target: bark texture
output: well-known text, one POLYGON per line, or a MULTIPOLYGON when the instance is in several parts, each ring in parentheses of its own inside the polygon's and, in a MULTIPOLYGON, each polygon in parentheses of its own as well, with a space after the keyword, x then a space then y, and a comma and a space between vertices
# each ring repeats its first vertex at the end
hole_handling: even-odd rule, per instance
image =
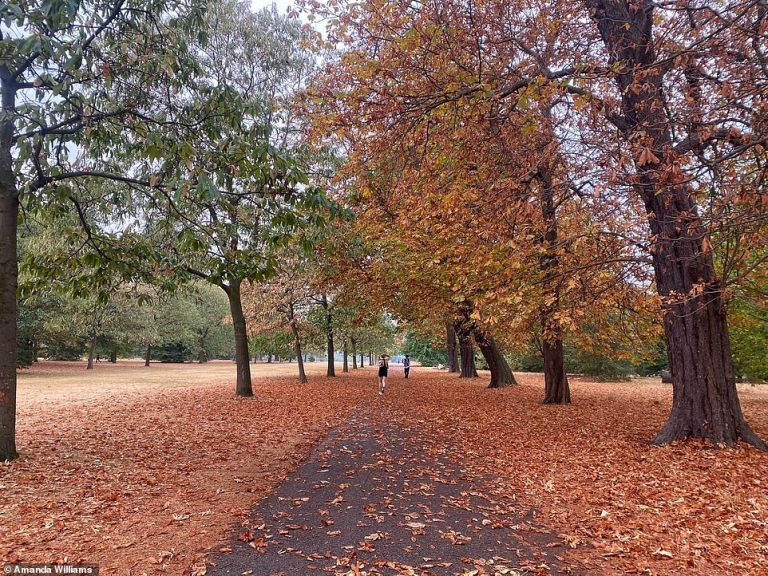
POLYGON ((241 294, 241 279, 231 280, 229 285, 222 286, 228 297, 233 324, 235 343, 235 359, 237 372, 236 395, 248 397, 253 395, 250 367, 250 357, 248 347, 248 340, 245 317, 243 312, 241 294))
POLYGON ((17 319, 17 304, 16 300, 18 276, 17 253, 17 236, 18 200, 11 152, 14 129, 12 115, 15 108, 15 91, 11 85, 7 68, 0 64, 0 80, 2 80, 2 111, 8 115, 0 119, 0 461, 10 460, 18 456, 15 439, 16 405, 17 319))
POLYGON ((718 445, 730 446, 741 439, 764 450, 768 447, 751 429, 745 421, 737 394, 721 283, 715 273, 709 236, 700 219, 691 187, 683 178, 670 180, 667 171, 678 159, 672 145, 672 129, 665 111, 664 63, 657 61, 653 31, 654 5, 651 0, 628 2, 624 0, 585 0, 609 54, 615 80, 620 90, 623 120, 619 127, 626 141, 632 146, 636 164, 635 186, 645 205, 652 238, 652 254, 658 292, 662 299, 669 362, 673 383, 673 406, 666 423, 653 442, 660 444, 691 438, 708 438, 718 445))
POLYGON ((460 378, 474 378, 478 376, 475 364, 471 330, 463 326, 462 322, 458 322, 454 325, 459 344, 461 361, 460 378))
POLYGON ((494 339, 488 334, 476 328, 473 331, 475 340, 488 366, 491 373, 491 377, 488 388, 500 388, 515 385, 517 384, 511 369, 506 360, 500 352, 494 339))
POLYGON ((545 393, 544 404, 571 404, 571 399, 570 390, 568 381, 564 366, 563 344, 562 339, 556 339, 553 343, 544 338, 542 348, 544 363, 545 387, 545 393))
POLYGON ((449 373, 459 373, 459 369, 458 354, 456 340, 456 333, 453 325, 450 323, 446 325, 446 347, 448 360, 448 364, 447 368, 449 373))

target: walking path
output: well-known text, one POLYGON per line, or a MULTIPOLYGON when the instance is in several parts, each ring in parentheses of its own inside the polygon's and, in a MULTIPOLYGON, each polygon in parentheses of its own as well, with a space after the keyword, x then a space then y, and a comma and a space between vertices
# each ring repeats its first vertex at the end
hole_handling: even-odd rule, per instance
POLYGON ((329 574, 351 576, 398 575, 419 576, 573 574, 554 557, 564 551, 550 534, 536 528, 531 517, 511 516, 509 508, 492 500, 467 478, 445 453, 428 455, 416 429, 408 429, 386 418, 373 402, 359 407, 317 447, 308 460, 255 509, 251 518, 229 545, 211 559, 208 575, 259 576, 299 576, 329 574))

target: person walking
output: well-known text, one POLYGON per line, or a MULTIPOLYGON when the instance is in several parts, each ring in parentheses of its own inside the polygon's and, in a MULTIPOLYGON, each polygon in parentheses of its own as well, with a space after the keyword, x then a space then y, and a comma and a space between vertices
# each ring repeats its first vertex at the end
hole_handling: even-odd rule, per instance
POLYGON ((406 354, 404 358, 403 363, 404 373, 405 379, 408 379, 411 366, 409 355, 406 354))
POLYGON ((388 375, 388 362, 389 356, 382 354, 379 359, 379 368, 378 372, 379 384, 379 395, 383 395, 386 385, 386 379, 388 375))

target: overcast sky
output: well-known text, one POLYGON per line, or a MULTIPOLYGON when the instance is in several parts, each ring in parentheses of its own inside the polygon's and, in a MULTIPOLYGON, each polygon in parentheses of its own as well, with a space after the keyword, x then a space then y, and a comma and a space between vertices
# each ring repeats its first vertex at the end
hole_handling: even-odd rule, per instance
POLYGON ((293 0, 251 0, 251 4, 253 8, 257 10, 270 5, 274 3, 277 7, 279 12, 283 13, 286 12, 287 7, 293 3, 293 0))

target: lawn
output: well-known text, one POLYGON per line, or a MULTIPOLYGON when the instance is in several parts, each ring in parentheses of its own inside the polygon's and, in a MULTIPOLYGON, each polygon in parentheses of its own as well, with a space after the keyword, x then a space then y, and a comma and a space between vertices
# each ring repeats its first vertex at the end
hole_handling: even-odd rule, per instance
MULTIPOLYGON (((324 364, 308 364, 310 384, 296 384, 293 364, 254 365, 254 399, 234 397, 234 365, 227 363, 142 366, 138 363, 101 364, 88 373, 79 365, 45 362, 20 375, 18 439, 21 458, 0 468, 0 558, 27 562, 63 560, 101 563, 102 574, 178 574, 192 565, 203 566, 206 553, 220 549, 253 506, 310 452, 311 447, 358 403, 371 404, 390 421, 421 430, 428 449, 454 457, 468 476, 487 480, 497 505, 532 515, 536 523, 559 535, 570 561, 590 574, 649 574, 755 575, 768 573, 768 456, 746 446, 720 451, 700 443, 658 448, 647 443, 663 422, 671 401, 671 387, 649 380, 621 383, 572 382, 573 406, 542 406, 543 376, 521 373, 519 387, 488 391, 484 379, 466 381, 439 371, 416 368, 408 382, 394 369, 386 396, 376 395, 375 369, 368 368, 332 379, 324 378, 324 364)), ((758 433, 768 438, 768 388, 739 386, 746 416, 758 433)))

